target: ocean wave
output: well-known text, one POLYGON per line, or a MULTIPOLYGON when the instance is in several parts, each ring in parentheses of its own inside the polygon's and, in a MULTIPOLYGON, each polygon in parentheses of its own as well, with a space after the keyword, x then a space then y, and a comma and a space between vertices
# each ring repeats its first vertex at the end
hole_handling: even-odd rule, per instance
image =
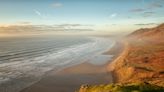
MULTIPOLYGON (((26 87, 37 81, 47 72, 53 69, 60 69, 66 66, 70 66, 73 65, 78 64, 85 61, 90 58, 99 54, 113 46, 114 43, 115 42, 106 38, 100 38, 92 37, 88 39, 91 39, 92 41, 86 43, 75 45, 73 45, 61 50, 56 51, 58 52, 53 52, 47 53, 43 55, 34 56, 30 58, 26 59, 28 58, 22 58, 10 59, 10 62, 4 62, 0 64, 0 91, 5 92, 17 92, 26 87)), ((16 54, 19 56, 12 56, 15 57, 22 57, 24 54, 24 57, 25 57, 29 54, 24 53, 23 55, 21 54, 16 54)))

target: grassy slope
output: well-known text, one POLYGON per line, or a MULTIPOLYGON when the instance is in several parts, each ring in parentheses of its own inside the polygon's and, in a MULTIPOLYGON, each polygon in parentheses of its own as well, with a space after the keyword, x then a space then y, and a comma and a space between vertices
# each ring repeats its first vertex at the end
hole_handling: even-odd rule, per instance
POLYGON ((149 32, 149 36, 147 36, 148 33, 144 33, 144 36, 141 31, 142 37, 139 33, 139 37, 129 37, 129 38, 124 40, 124 41, 126 44, 125 50, 121 56, 117 58, 114 62, 117 62, 113 65, 115 66, 114 69, 113 73, 115 77, 115 79, 117 83, 116 84, 102 85, 82 86, 79 91, 80 92, 164 92, 164 61, 164 40, 163 42, 164 35, 163 37, 164 31, 164 24, 156 28, 151 29, 149 32), (151 32, 152 33, 152 32, 154 33, 150 35, 151 32), (156 36, 155 34, 156 32, 156 36))
POLYGON ((146 83, 132 83, 130 84, 114 84, 102 85, 86 86, 82 86, 79 91, 80 92, 164 92, 164 88, 162 87, 161 87, 154 85, 146 83))
POLYGON ((117 81, 115 82, 127 83, 129 82, 144 81, 154 84, 162 86, 164 85, 164 61, 163 63, 164 57, 164 43, 162 42, 158 43, 157 41, 152 41, 136 39, 131 39, 133 40, 128 40, 129 46, 128 52, 122 61, 122 62, 118 60, 118 62, 115 67, 115 69, 114 71, 117 78, 117 81))
POLYGON ((79 92, 164 92, 164 61, 163 63, 164 57, 164 43, 160 43, 149 41, 133 39, 129 40, 130 39, 126 40, 126 44, 128 41, 128 46, 126 46, 125 50, 119 59, 116 59, 115 67, 114 72, 116 78, 116 82, 118 82, 114 84, 102 85, 97 85, 81 86, 79 92))

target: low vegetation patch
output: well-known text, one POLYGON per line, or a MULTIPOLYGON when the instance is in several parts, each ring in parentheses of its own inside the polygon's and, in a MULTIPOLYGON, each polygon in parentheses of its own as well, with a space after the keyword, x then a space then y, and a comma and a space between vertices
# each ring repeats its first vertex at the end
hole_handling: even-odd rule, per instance
POLYGON ((155 85, 144 82, 142 83, 138 83, 122 84, 116 84, 100 85, 93 85, 95 86, 87 85, 81 86, 80 90, 77 92, 164 92, 164 87, 162 87, 155 85))

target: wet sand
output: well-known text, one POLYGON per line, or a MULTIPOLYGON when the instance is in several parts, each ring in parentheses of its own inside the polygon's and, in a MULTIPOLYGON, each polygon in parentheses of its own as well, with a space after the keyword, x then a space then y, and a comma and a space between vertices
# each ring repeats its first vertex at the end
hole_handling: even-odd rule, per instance
POLYGON ((101 65, 96 65, 92 63, 88 63, 91 61, 87 61, 81 64, 69 67, 57 72, 56 74, 56 70, 50 72, 43 78, 38 82, 34 84, 29 87, 22 90, 21 92, 74 92, 79 89, 81 85, 86 84, 103 84, 112 83, 113 81, 112 77, 112 73, 107 70, 107 67, 110 62, 117 57, 122 50, 122 47, 118 42, 115 46, 108 51, 102 54, 110 55, 114 55, 114 57, 105 64, 101 65))

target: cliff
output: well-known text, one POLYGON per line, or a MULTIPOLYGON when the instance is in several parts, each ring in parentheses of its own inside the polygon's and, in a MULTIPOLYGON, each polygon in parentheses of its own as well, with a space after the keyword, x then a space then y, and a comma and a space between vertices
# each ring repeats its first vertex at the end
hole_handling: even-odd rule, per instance
POLYGON ((127 88, 130 90, 134 90, 133 86, 137 86, 135 85, 131 85, 132 84, 137 83, 138 85, 136 88, 140 87, 138 86, 145 87, 141 84, 146 83, 145 85, 154 85, 162 87, 162 91, 154 90, 156 91, 150 91, 152 90, 147 91, 143 91, 139 89, 138 90, 134 92, 163 92, 164 82, 164 56, 164 24, 162 24, 154 28, 148 28, 140 29, 132 33, 123 39, 122 43, 124 44, 124 49, 122 53, 108 66, 109 71, 112 71, 114 78, 114 82, 117 84, 101 85, 96 85, 81 87, 79 92, 121 92, 133 92, 131 91, 126 91, 124 90, 128 90, 123 88, 127 88))
POLYGON ((164 43, 163 39, 164 35, 164 24, 162 24, 157 27, 148 29, 146 29, 138 30, 129 35, 129 36, 123 41, 127 43, 127 49, 125 49, 126 54, 121 55, 122 58, 118 59, 116 59, 113 72, 115 72, 114 73, 116 80, 115 82, 124 83, 129 83, 141 81, 145 81, 155 85, 164 86, 164 61, 163 63, 164 57, 164 43))

